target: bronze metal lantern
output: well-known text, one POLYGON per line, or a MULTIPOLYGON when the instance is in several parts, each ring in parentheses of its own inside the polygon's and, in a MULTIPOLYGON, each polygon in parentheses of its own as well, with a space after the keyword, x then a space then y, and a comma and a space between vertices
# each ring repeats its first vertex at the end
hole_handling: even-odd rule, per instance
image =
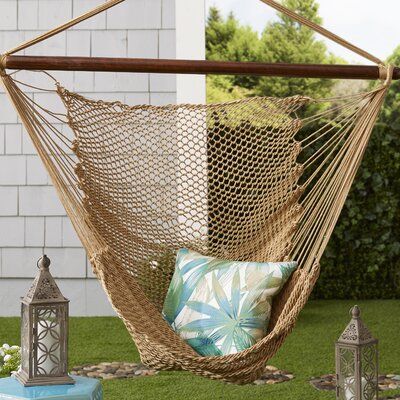
POLYGON ((360 310, 358 306, 354 306, 350 311, 352 319, 336 343, 336 398, 342 400, 374 400, 378 399, 378 340, 373 337, 360 318, 360 310))
POLYGON ((67 374, 68 317, 69 300, 62 295, 49 270, 50 262, 49 258, 45 255, 38 261, 39 272, 26 295, 22 300, 21 313, 21 368, 16 375, 17 379, 25 386, 32 386, 73 384, 74 380, 67 374))

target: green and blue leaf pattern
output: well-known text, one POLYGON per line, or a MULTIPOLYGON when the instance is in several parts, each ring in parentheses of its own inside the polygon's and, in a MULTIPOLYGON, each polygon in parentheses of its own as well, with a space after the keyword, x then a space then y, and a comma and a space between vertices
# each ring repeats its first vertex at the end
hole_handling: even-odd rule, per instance
POLYGON ((180 249, 177 254, 176 267, 165 301, 163 311, 164 317, 177 333, 186 340, 188 344, 196 350, 198 354, 205 356, 216 356, 237 353, 250 347, 263 338, 266 334, 271 311, 272 298, 278 293, 297 266, 297 262, 270 262, 262 263, 221 260, 205 256, 187 249, 180 249))

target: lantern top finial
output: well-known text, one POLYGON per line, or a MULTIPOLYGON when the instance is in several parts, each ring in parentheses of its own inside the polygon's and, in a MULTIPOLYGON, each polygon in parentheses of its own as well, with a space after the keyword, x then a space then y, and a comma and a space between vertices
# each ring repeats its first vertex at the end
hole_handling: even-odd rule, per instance
POLYGON ((355 306, 351 308, 350 313, 351 317, 354 319, 359 319, 361 314, 361 311, 358 305, 355 305, 355 306))
POLYGON ((51 262, 47 255, 43 255, 43 256, 38 262, 38 266, 40 270, 48 270, 50 266, 51 262))
POLYGON ((340 344, 364 345, 372 343, 377 341, 372 335, 361 319, 361 312, 359 307, 356 305, 350 309, 351 320, 339 338, 337 343, 340 344))

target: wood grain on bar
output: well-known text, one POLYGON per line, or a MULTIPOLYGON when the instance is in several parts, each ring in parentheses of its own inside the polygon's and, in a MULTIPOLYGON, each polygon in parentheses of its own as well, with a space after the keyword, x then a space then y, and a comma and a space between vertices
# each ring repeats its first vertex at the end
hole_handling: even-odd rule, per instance
MULTIPOLYGON (((88 71, 119 72, 167 73, 178 74, 212 74, 235 75, 252 75, 286 77, 324 78, 341 79, 365 79, 374 80, 379 78, 379 70, 378 66, 356 65, 336 65, 304 64, 264 63, 193 60, 158 59, 116 58, 84 57, 24 56, 10 55, 5 60, 5 68, 16 70, 41 70, 88 71)), ((400 69, 395 67, 393 79, 400 79, 400 69)))

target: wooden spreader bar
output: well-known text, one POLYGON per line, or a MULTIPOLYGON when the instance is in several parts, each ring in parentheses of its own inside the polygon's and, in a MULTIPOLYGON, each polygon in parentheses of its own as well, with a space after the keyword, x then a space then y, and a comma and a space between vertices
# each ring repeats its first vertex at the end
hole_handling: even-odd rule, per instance
MULTIPOLYGON (((22 70, 41 70, 88 71, 148 73, 196 74, 251 75, 285 77, 348 79, 361 79, 374 80, 379 78, 379 67, 362 65, 336 65, 302 64, 266 63, 190 60, 158 59, 118 58, 83 57, 30 56, 9 55, 3 61, 5 69, 22 70)), ((393 74, 393 79, 400 79, 400 68, 396 67, 393 74)))

